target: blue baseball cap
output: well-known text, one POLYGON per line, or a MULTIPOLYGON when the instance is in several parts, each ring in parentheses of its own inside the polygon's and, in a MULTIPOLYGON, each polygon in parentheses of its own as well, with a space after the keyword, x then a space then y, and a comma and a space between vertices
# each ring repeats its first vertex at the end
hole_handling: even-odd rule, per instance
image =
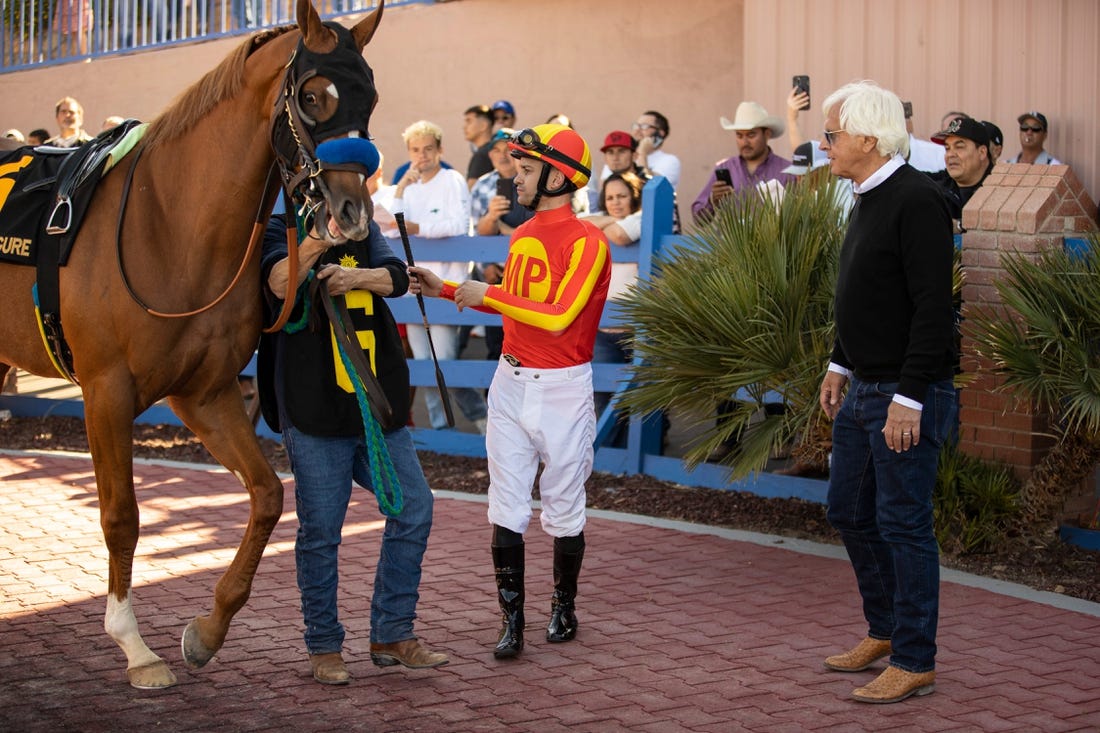
POLYGON ((515 110, 512 104, 506 100, 498 100, 491 105, 491 110, 496 111, 498 110, 506 112, 510 116, 515 116, 515 110))

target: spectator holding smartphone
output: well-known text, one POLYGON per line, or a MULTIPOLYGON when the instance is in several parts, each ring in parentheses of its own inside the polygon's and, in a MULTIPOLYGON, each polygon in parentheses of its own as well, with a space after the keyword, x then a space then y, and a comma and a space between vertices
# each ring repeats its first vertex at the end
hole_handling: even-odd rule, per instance
POLYGON ((661 176, 665 177, 675 190, 680 182, 681 172, 681 162, 678 157, 661 149, 669 134, 669 120, 662 114, 654 110, 648 110, 640 115, 632 127, 632 133, 637 142, 634 154, 634 160, 638 167, 645 171, 646 177, 661 176))
POLYGON ((723 199, 735 193, 754 189, 762 182, 776 180, 785 186, 797 177, 783 172, 791 163, 786 159, 773 153, 769 145, 771 139, 783 134, 785 127, 783 121, 776 117, 770 116, 760 104, 750 101, 740 103, 733 122, 723 117, 719 119, 723 129, 735 131, 739 154, 720 161, 704 187, 692 205, 692 212, 697 222, 705 221, 711 216, 714 206, 723 199), (719 170, 724 171, 719 179, 719 170))
MULTIPOLYGON (((517 172, 514 158, 510 155, 508 145, 515 131, 504 126, 493 134, 488 154, 494 169, 479 178, 471 190, 471 223, 473 234, 484 236, 512 233, 516 227, 533 217, 534 212, 518 204, 513 180, 517 172)), ((486 360, 499 360, 503 342, 503 327, 485 325, 486 360)), ((500 284, 504 267, 499 263, 490 262, 482 264, 482 280, 489 284, 500 284)))
POLYGON ((533 212, 517 204, 512 180, 516 174, 515 159, 509 155, 508 143, 515 132, 509 128, 502 128, 494 133, 488 153, 494 169, 477 179, 471 191, 470 210, 473 233, 482 236, 511 233, 517 227, 533 216, 533 212))

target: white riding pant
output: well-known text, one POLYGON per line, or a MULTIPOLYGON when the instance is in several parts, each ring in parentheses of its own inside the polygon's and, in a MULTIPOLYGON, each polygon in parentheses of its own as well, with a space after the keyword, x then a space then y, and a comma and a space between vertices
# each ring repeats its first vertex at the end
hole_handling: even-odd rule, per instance
POLYGON ((541 510, 540 522, 544 531, 554 537, 576 536, 585 528, 586 482, 592 471, 596 422, 593 401, 591 364, 586 364, 557 369, 513 367, 501 359, 489 390, 486 445, 490 478, 488 520, 523 535, 532 516, 531 496, 540 460, 545 464, 540 480, 541 510))

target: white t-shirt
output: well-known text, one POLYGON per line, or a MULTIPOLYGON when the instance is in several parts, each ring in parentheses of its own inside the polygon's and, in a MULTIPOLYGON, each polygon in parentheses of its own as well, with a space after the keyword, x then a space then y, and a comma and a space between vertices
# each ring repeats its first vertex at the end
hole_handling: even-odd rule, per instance
POLYGON ((371 197, 374 205, 374 220, 379 226, 384 236, 392 238, 400 236, 392 212, 394 197, 396 190, 396 185, 380 185, 371 197))
POLYGON ((670 154, 658 149, 648 154, 647 161, 649 170, 655 175, 659 175, 665 177, 675 190, 677 188, 681 177, 681 162, 677 156, 670 154))
MULTIPOLYGON (((469 191, 465 177, 456 170, 442 168, 427 182, 417 182, 406 187, 402 199, 393 198, 392 213, 404 213, 406 220, 417 223, 419 227, 419 236, 426 238, 439 238, 468 235, 469 222, 469 191)), ((417 264, 433 271, 443 279, 458 282, 466 280, 468 269, 466 262, 421 262, 417 259, 417 264)))
POLYGON ((909 165, 921 171, 934 173, 945 169, 945 147, 933 142, 916 138, 910 133, 910 153, 908 161, 909 165))
MULTIPOLYGON (((638 273, 638 266, 637 262, 627 263, 614 263, 616 246, 612 243, 611 248, 612 259, 611 274, 607 296, 609 300, 620 297, 626 293, 628 286, 636 281, 638 273)), ((642 216, 640 210, 616 222, 633 242, 637 242, 641 238, 642 216)))

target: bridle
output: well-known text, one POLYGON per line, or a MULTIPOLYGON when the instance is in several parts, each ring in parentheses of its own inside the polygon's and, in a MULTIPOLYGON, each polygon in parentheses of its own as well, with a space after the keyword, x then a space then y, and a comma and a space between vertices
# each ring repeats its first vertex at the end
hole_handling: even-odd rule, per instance
MULTIPOLYGON (((327 192, 321 174, 326 170, 360 170, 355 164, 323 163, 316 156, 316 143, 310 130, 316 122, 300 109, 299 95, 303 84, 318 73, 314 67, 299 75, 297 68, 304 48, 304 39, 300 39, 285 66, 280 94, 276 98, 270 126, 270 142, 275 159, 268 172, 245 253, 235 274, 223 291, 206 305, 189 311, 166 312, 153 309, 136 293, 125 272, 121 248, 123 223, 133 177, 144 147, 135 152, 123 184, 116 230, 116 251, 118 267, 122 281, 132 300, 151 315, 164 318, 181 318, 194 316, 210 310, 222 302, 240 281, 260 243, 280 187, 286 199, 288 215, 293 211, 303 215, 314 214, 324 206, 327 192)), ((288 265, 288 283, 297 282, 298 252, 296 227, 287 226, 288 265)), ((281 330, 289 318, 295 299, 289 298, 284 300, 282 309, 274 324, 263 329, 266 334, 281 330)))

